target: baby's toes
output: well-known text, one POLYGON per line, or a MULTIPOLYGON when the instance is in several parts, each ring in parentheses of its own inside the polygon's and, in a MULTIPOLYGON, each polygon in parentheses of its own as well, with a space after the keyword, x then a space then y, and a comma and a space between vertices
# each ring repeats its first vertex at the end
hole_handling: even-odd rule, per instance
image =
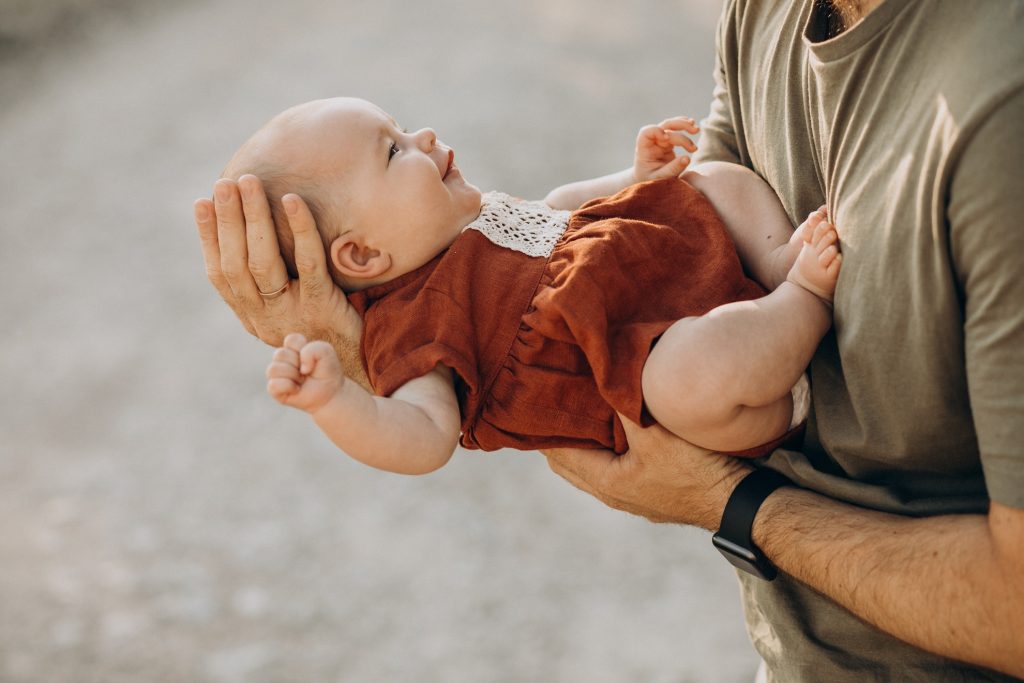
POLYGON ((825 217, 821 210, 810 213, 804 223, 798 228, 802 233, 802 239, 806 242, 811 242, 815 232, 825 217))
POLYGON ((819 254, 832 245, 838 243, 838 235, 834 228, 829 223, 822 223, 821 226, 829 226, 824 229, 819 226, 812 240, 812 245, 819 254))
POLYGON ((831 264, 835 261, 839 254, 838 248, 835 245, 831 245, 822 250, 819 254, 818 261, 821 267, 827 270, 831 264))
POLYGON ((839 270, 842 262, 842 253, 836 253, 829 264, 825 268, 827 276, 834 280, 838 277, 839 270))
POLYGON ((826 220, 823 220, 817 224, 812 235, 811 243, 813 246, 818 247, 824 238, 831 233, 835 234, 835 229, 833 225, 826 220))

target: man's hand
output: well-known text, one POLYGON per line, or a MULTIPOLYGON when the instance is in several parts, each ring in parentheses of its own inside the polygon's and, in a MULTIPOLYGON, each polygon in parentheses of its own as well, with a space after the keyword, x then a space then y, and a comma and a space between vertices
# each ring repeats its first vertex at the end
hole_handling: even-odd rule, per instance
POLYGON ((697 150, 695 143, 681 131, 691 134, 696 134, 700 131, 694 120, 688 117, 673 117, 658 124, 645 126, 639 131, 636 142, 636 150, 633 170, 636 182, 679 176, 686 168, 690 161, 689 155, 676 156, 675 147, 681 147, 691 154, 697 150))
POLYGON ((594 496, 611 507, 645 517, 652 521, 695 525, 711 530, 717 530, 726 503, 734 488, 751 469, 739 461, 689 444, 657 425, 644 429, 620 415, 631 449, 619 457, 607 450, 555 449, 544 451, 552 470, 580 489, 594 496))
POLYGON ((304 202, 296 195, 285 195, 283 201, 294 238, 296 266, 299 277, 296 282, 290 282, 278 245, 272 216, 261 183, 254 175, 244 175, 237 182, 227 179, 218 180, 214 187, 214 201, 199 199, 194 204, 195 219, 199 232, 208 278, 248 331, 271 346, 280 346, 287 331, 298 331, 313 339, 324 339, 334 346, 348 375, 364 386, 368 386, 359 353, 362 321, 329 276, 324 249, 312 215, 304 202), (259 295, 279 290, 288 283, 282 295, 271 298, 259 295))

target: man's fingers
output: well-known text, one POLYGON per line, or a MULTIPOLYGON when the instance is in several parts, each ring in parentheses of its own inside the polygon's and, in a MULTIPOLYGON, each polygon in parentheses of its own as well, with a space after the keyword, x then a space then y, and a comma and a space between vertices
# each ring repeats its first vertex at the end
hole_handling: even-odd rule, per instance
POLYGON ((210 281, 222 296, 230 292, 221 272, 219 243, 213 202, 208 199, 199 199, 194 202, 194 218, 199 234, 206 272, 210 281))
POLYGON ((636 450, 651 454, 659 454, 676 452, 681 449, 689 449, 711 453, 682 440, 658 424, 654 424, 648 427, 643 427, 633 422, 625 416, 620 413, 618 415, 622 424, 630 450, 636 450))
POLYGON ((576 488, 592 496, 597 497, 597 494, 587 482, 577 475, 573 469, 566 465, 565 460, 562 454, 568 452, 562 449, 555 450, 547 450, 543 452, 547 459, 550 470, 564 479, 576 488))
POLYGON ((599 450, 553 449, 542 452, 548 459, 550 469, 580 490, 596 498, 611 508, 646 517, 649 521, 659 522, 670 521, 669 519, 626 500, 621 496, 617 486, 622 483, 626 470, 622 465, 624 456, 617 456, 610 451, 599 450))
POLYGON ((258 288, 264 292, 274 291, 281 287, 288 279, 287 271, 281 256, 273 218, 267 198, 260 181, 255 175, 247 174, 238 179, 238 184, 245 223, 245 232, 249 270, 258 288))
POLYGON ((287 194, 282 198, 290 228, 294 238, 295 248, 295 259, 301 285, 304 289, 310 281, 318 282, 327 277, 326 254, 313 217, 306 203, 296 194, 287 194))
POLYGON ((229 179, 220 179, 214 185, 214 203, 221 260, 221 270, 241 308, 249 308, 257 297, 256 286, 248 269, 248 249, 245 233, 245 221, 237 184, 229 179))
POLYGON ((221 268, 227 277, 238 274, 229 272, 229 261, 234 261, 236 266, 240 263, 244 264, 247 257, 247 248, 245 242, 245 225, 237 186, 232 180, 221 178, 214 184, 214 200, 217 234, 222 262, 221 268))
POLYGON ((203 254, 205 269, 209 280, 221 297, 235 313, 249 333, 255 335, 255 329, 249 320, 241 316, 238 303, 228 283, 221 270, 221 259, 214 205, 210 199, 198 199, 194 204, 194 217, 198 230, 203 254))
POLYGON ((560 449, 545 450, 545 454, 550 468, 575 486, 593 495, 600 495, 605 493, 602 489, 604 484, 607 480, 610 469, 614 467, 617 457, 613 452, 606 450, 560 449))

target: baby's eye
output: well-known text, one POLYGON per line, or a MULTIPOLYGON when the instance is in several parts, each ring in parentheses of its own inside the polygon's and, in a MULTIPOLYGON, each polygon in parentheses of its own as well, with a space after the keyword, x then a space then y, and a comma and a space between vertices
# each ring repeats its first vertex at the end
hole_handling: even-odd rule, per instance
POLYGON ((393 156, 399 152, 399 150, 396 142, 392 141, 388 151, 388 158, 389 162, 393 156))

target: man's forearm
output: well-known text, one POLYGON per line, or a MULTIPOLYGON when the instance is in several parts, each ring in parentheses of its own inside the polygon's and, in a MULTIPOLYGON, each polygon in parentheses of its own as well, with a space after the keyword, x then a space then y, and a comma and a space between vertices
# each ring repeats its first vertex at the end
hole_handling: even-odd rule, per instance
POLYGON ((915 646, 946 656, 1024 677, 1024 586, 1020 532, 1022 511, 996 506, 990 515, 954 515, 926 518, 906 518, 846 505, 805 490, 784 487, 768 498, 755 520, 753 540, 780 569, 827 596, 871 624, 915 646))

